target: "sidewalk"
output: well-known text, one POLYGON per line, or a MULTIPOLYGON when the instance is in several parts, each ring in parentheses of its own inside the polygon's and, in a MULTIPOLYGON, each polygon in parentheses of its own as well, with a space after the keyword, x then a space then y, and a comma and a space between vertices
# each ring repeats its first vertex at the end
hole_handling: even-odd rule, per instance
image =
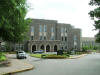
POLYGON ((70 57, 68 58, 71 59, 76 59, 87 55, 88 54, 84 54, 80 55, 73 55, 70 57))
POLYGON ((30 70, 34 68, 33 65, 31 65, 25 62, 23 62, 17 59, 10 58, 11 62, 11 66, 7 67, 0 67, 0 75, 11 73, 14 73, 23 71, 30 70))

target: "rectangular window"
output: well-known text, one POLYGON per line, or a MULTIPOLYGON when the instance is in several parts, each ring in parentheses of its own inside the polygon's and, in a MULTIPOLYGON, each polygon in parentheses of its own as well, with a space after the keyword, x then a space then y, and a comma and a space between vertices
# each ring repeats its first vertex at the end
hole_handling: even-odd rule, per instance
POLYGON ((65 41, 67 41, 67 37, 65 37, 65 41))
POLYGON ((31 26, 31 36, 34 36, 34 28, 35 27, 31 26))
POLYGON ((48 26, 44 25, 44 32, 47 32, 47 27, 48 26))
POLYGON ((42 25, 40 25, 40 32, 42 32, 42 25))
POLYGON ((34 36, 31 36, 31 40, 34 40, 34 36))
POLYGON ((44 40, 46 40, 46 36, 44 36, 44 40))
POLYGON ((31 26, 31 32, 34 32, 34 28, 35 27, 31 26))
POLYGON ((43 40, 43 38, 44 37, 40 36, 40 40, 43 40))
POLYGON ((64 40, 62 36, 61 39, 62 37, 62 42, 64 40))
POLYGON ((77 39, 77 36, 75 34, 74 36, 74 41, 78 40, 77 39))
POLYGON ((54 32, 54 28, 52 26, 51 31, 52 32, 54 32))
POLYGON ((51 40, 54 40, 54 36, 51 36, 51 40))

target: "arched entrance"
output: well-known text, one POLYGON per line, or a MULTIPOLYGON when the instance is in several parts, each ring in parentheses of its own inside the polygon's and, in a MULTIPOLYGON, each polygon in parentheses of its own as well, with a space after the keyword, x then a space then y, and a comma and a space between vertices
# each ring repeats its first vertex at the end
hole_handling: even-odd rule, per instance
POLYGON ((46 47, 46 52, 50 52, 50 46, 48 44, 46 47))
POLYGON ((54 52, 57 52, 57 45, 55 45, 54 48, 54 52))
POLYGON ((44 50, 44 45, 41 45, 40 49, 43 50, 44 50))
POLYGON ((33 45, 32 48, 32 52, 36 51, 36 45, 33 45))

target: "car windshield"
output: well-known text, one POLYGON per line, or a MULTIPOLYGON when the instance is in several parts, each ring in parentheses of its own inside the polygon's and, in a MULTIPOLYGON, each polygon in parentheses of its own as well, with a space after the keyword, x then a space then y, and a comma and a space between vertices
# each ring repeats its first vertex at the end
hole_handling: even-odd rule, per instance
POLYGON ((20 53, 25 53, 23 52, 17 52, 20 53))

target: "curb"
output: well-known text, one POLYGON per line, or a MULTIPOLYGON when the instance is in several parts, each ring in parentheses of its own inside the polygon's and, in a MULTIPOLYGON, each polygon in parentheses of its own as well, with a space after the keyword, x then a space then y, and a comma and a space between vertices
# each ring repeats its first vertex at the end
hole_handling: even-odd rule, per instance
POLYGON ((69 57, 69 59, 77 59, 87 55, 88 54, 84 54, 77 56, 69 57))
MULTIPOLYGON (((30 66, 33 66, 29 68, 19 69, 11 72, 7 72, 6 74, 6 72, 1 74, 0 75, 9 74, 11 74, 21 72, 30 70, 34 69, 34 66, 30 64, 26 63, 23 63, 30 66)), ((22 61, 21 60, 21 62, 22 62, 22 61)))

